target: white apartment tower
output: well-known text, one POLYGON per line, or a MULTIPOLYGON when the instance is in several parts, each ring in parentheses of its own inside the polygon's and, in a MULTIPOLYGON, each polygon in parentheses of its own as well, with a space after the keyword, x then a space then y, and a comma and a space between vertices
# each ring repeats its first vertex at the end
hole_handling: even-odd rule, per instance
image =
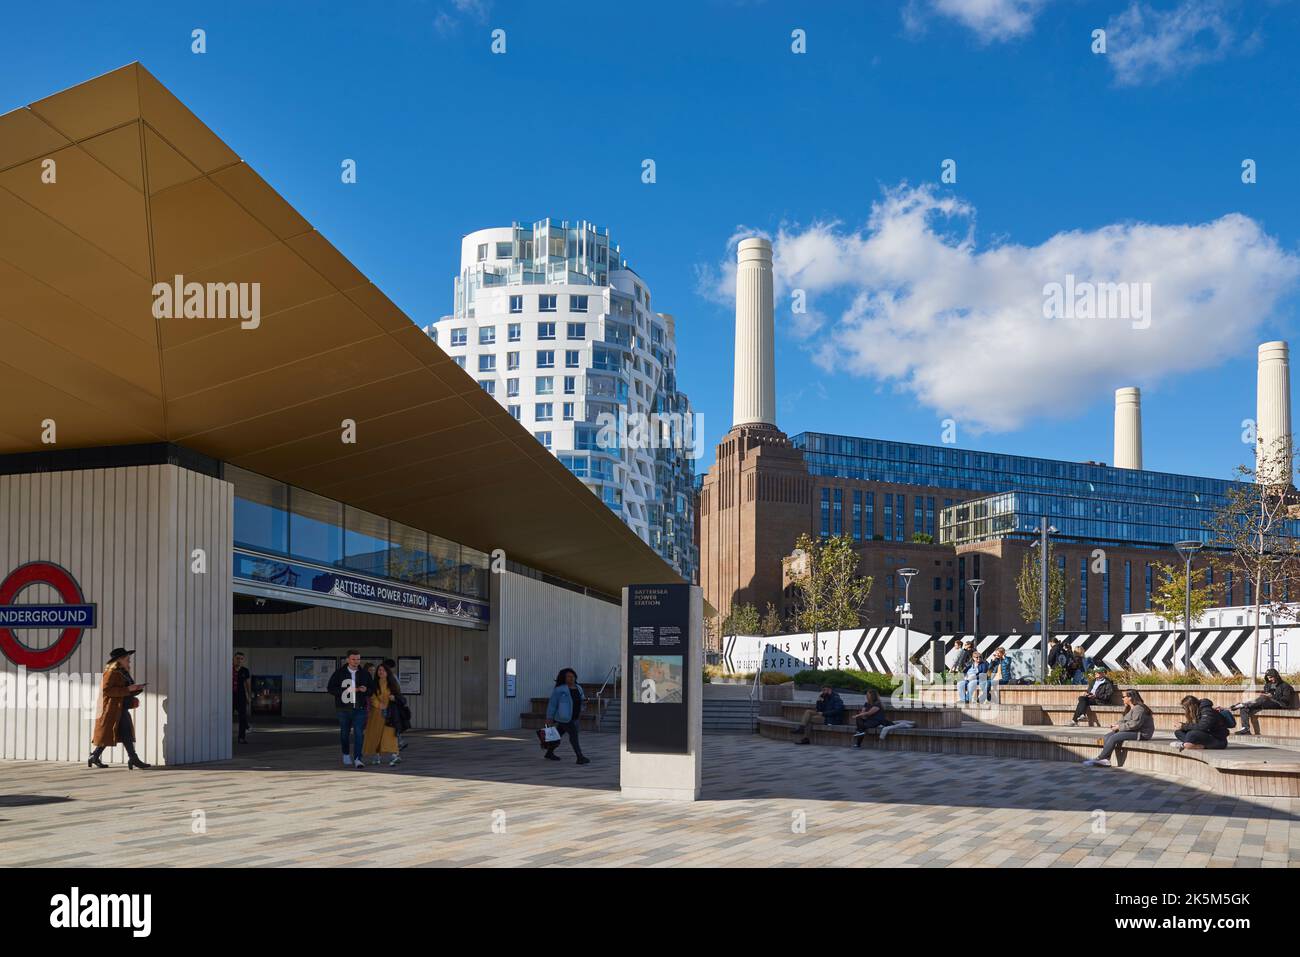
POLYGON ((689 399, 676 388, 675 324, 672 315, 653 312, 648 285, 627 264, 605 230, 587 222, 545 221, 479 230, 462 238, 460 273, 455 280, 453 311, 424 330, 543 444, 688 581, 695 581, 697 558, 693 537, 693 498, 694 466, 691 449, 663 434, 648 441, 638 440, 637 421, 690 420, 689 399))

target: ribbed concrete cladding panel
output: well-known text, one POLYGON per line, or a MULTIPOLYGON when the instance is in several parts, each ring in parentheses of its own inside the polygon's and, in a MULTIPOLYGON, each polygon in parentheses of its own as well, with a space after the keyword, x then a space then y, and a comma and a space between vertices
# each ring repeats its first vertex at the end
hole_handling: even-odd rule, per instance
POLYGON ((40 419, 56 418, 60 449, 167 440, 485 550, 500 547, 517 560, 613 594, 625 583, 677 580, 667 565, 460 369, 352 264, 145 70, 134 64, 1 117, 0 174, 0 274, 16 278, 0 284, 0 453, 41 450, 40 419), (178 273, 188 282, 260 283, 260 328, 240 330, 237 319, 154 319, 152 283, 173 281, 178 273), (30 308, 54 294, 64 305, 47 313, 66 322, 47 334, 29 325, 30 308), (39 184, 40 161, 54 150, 65 155, 56 184, 39 184), (357 445, 344 445, 339 430, 345 417, 357 421, 357 445))

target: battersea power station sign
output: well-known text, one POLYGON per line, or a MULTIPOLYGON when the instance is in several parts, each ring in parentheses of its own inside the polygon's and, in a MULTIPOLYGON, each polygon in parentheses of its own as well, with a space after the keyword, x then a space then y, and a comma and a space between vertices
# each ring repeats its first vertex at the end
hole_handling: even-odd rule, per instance
POLYGON ((36 671, 52 669, 66 661, 76 649, 85 630, 96 628, 96 605, 85 601, 79 584, 69 571, 49 561, 37 561, 22 565, 10 572, 0 583, 0 653, 17 665, 36 671), (26 589, 45 584, 59 596, 58 603, 20 603, 16 600, 26 589), (60 633, 53 643, 43 648, 33 648, 20 638, 23 631, 57 629, 60 633))

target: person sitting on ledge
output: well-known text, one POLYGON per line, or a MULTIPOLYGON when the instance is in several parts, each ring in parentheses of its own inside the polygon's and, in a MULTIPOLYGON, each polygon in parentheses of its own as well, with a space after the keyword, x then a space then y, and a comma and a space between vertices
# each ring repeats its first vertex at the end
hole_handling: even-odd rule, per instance
POLYGON ((963 642, 959 641, 955 643, 953 652, 949 653, 947 660, 947 667, 950 672, 960 675, 964 673, 975 651, 973 640, 968 639, 963 642))
POLYGON ((1110 766, 1109 758, 1119 743, 1132 740, 1149 740, 1153 737, 1155 729, 1153 713, 1143 701, 1139 692, 1132 689, 1122 691, 1124 710, 1119 720, 1103 740, 1103 748, 1097 758, 1085 760, 1083 766, 1110 766))
POLYGON ((1076 726, 1080 720, 1091 717, 1091 705, 1096 704, 1109 704, 1116 688, 1107 675, 1107 670, 1105 666, 1098 666, 1092 683, 1087 692, 1078 698, 1075 711, 1071 720, 1072 726, 1076 726))
POLYGON ((962 705, 971 703, 973 694, 977 696, 981 690, 987 698, 989 682, 987 675, 989 666, 983 661, 980 652, 975 652, 972 656, 964 671, 964 678, 958 683, 959 700, 962 705))
POLYGON ((1260 710, 1271 709, 1295 709, 1297 705, 1297 695, 1295 689, 1288 683, 1282 680, 1278 670, 1270 667, 1265 673, 1265 684, 1261 695, 1250 701, 1231 705, 1232 710, 1240 710, 1243 727, 1236 734, 1241 735, 1251 735, 1250 722, 1260 710))
POLYGON ((799 739, 798 744, 810 744, 810 733, 813 720, 818 712, 822 715, 824 724, 828 726, 841 723, 844 717, 845 707, 843 699, 828 685, 823 687, 815 705, 815 710, 809 709, 804 712, 801 724, 794 733, 799 739))
POLYGON ((874 689, 868 689, 865 694, 865 700, 861 708, 854 717, 854 722, 857 730, 853 737, 854 747, 859 747, 868 730, 887 727, 894 723, 886 717, 879 692, 874 689))
POLYGON ((993 690, 1001 685, 1010 684, 1012 680, 1011 661, 1007 658, 1005 647, 998 647, 993 653, 988 662, 989 681, 986 685, 985 703, 989 703, 993 696, 993 690))
POLYGON ((1170 744, 1176 750, 1225 749, 1228 742, 1228 725, 1211 700, 1205 698, 1199 699, 1192 695, 1186 695, 1180 702, 1187 720, 1174 731, 1176 740, 1170 744))

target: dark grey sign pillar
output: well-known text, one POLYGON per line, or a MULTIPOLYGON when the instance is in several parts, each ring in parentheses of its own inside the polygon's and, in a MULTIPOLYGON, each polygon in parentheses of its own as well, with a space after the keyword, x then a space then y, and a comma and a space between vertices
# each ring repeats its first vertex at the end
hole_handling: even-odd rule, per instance
POLYGON ((703 601, 700 587, 681 585, 632 585, 623 589, 622 661, 623 674, 620 740, 620 779, 622 796, 633 799, 695 801, 701 793, 701 767, 703 672, 703 601))

